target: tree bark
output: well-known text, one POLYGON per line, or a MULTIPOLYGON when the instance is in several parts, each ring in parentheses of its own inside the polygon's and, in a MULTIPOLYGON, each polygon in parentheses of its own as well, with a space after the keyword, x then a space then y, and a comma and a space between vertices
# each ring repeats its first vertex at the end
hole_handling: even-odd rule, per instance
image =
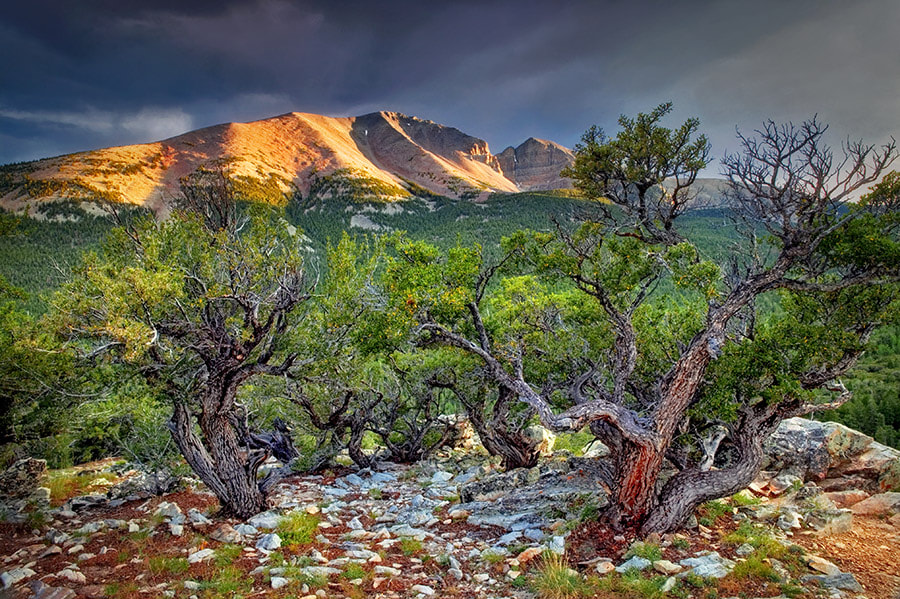
POLYGON ((267 454, 261 450, 254 451, 240 447, 240 439, 227 414, 205 411, 197 418, 202 438, 194 432, 191 412, 185 403, 177 403, 169 427, 174 440, 188 463, 200 478, 218 498, 224 512, 242 519, 248 518, 267 509, 266 499, 257 481, 257 470, 267 454))

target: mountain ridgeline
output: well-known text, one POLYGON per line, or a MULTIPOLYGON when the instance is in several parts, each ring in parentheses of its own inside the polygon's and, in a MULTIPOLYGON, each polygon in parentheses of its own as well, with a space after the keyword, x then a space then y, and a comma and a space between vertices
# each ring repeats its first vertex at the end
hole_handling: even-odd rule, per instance
POLYGON ((131 203, 163 213, 178 190, 180 179, 197 168, 222 165, 245 200, 270 202, 298 193, 304 198, 330 199, 338 197, 355 201, 393 201, 416 197, 440 196, 452 199, 481 200, 496 192, 509 193, 570 187, 570 182, 559 177, 559 171, 573 161, 573 153, 559 144, 532 138, 516 148, 508 148, 498 155, 492 154, 486 142, 454 128, 393 112, 378 112, 356 117, 337 118, 298 112, 249 123, 229 123, 201 129, 158 142, 101 149, 0 167, 0 207, 15 211, 52 200, 100 200, 131 203))

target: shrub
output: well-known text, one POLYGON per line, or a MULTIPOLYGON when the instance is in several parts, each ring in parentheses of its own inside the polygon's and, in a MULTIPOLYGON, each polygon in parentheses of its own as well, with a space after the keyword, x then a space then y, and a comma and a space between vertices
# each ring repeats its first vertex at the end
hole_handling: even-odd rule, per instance
POLYGON ((286 546, 292 546, 308 544, 312 543, 316 533, 318 526, 320 520, 318 516, 302 512, 296 511, 288 514, 280 519, 277 527, 277 531, 280 537, 286 546))

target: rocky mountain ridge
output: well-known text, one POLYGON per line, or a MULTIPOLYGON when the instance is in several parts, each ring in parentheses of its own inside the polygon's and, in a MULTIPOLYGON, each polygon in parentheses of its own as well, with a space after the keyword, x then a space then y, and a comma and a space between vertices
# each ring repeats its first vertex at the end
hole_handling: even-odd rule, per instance
POLYGON ((485 141, 448 126, 394 112, 383 111, 355 117, 331 117, 295 112, 250 123, 229 123, 200 129, 158 142, 100 149, 0 167, 0 207, 20 211, 40 201, 96 199, 132 203, 163 212, 178 189, 179 179, 198 168, 221 164, 248 200, 277 201, 296 191, 306 197, 314 195, 324 199, 339 195, 358 200, 389 201, 432 194, 461 199, 480 200, 494 193, 568 187, 569 182, 559 177, 559 170, 572 162, 572 152, 556 143, 532 138, 495 156, 485 141))

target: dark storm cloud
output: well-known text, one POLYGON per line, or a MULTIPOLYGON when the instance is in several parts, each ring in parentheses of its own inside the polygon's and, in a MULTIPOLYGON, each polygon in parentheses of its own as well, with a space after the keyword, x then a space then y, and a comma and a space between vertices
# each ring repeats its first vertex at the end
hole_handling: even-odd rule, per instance
POLYGON ((617 115, 649 109, 661 101, 674 100, 677 118, 699 115, 719 157, 733 142, 735 125, 750 129, 766 118, 799 120, 814 113, 835 124, 836 133, 882 139, 897 132, 900 91, 900 57, 893 30, 900 17, 900 4, 894 0, 834 1, 795 0, 666 2, 662 1, 551 2, 526 0, 494 0, 442 2, 400 1, 393 2, 256 0, 240 2, 39 1, 15 5, 0 14, 0 53, 7 58, 0 67, 0 163, 95 147, 154 140, 218 122, 261 118, 293 110, 345 116, 389 108, 452 125, 488 140, 496 152, 533 134, 569 145, 593 122, 614 130, 617 115))

